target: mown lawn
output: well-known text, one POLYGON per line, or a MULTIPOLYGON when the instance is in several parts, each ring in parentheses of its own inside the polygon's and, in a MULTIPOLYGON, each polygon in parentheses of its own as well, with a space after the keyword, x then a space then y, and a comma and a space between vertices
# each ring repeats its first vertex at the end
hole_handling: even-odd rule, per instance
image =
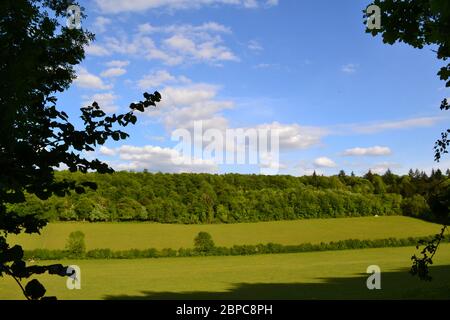
POLYGON ((188 225, 145 223, 84 223, 80 222, 56 223, 50 223, 43 231, 41 236, 35 235, 29 235, 11 236, 12 242, 23 244, 25 249, 43 248, 54 249, 63 249, 70 232, 80 230, 86 234, 86 244, 88 249, 101 248, 109 248, 114 250, 155 248, 159 249, 168 248, 192 247, 194 238, 198 232, 205 231, 211 234, 217 246, 231 246, 235 244, 253 244, 273 242, 283 244, 319 243, 349 239, 376 239, 393 237, 402 238, 424 236, 438 233, 441 229, 438 225, 407 217, 396 216, 323 219, 231 224, 207 225, 188 225))
MULTIPOLYGON (((46 276, 40 277, 47 287, 49 295, 55 295, 61 299, 401 299, 405 298, 450 299, 450 244, 443 244, 436 256, 432 273, 434 280, 430 282, 423 282, 408 274, 410 263, 410 256, 415 252, 415 247, 371 249, 290 254, 280 254, 251 256, 176 258, 133 260, 97 260, 63 261, 68 264, 78 264, 81 268, 81 290, 68 290, 65 286, 65 279, 57 276, 46 276), (366 287, 366 268, 373 264, 381 266, 381 290, 369 291, 366 287)), ((0 278, 0 299, 22 299, 19 288, 10 278, 0 278)))

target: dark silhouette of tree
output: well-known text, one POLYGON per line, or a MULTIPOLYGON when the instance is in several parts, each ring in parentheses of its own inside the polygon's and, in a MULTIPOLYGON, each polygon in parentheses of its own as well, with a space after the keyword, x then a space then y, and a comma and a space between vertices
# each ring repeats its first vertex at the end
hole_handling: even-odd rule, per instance
MULTIPOLYGON (((446 61, 450 56, 450 1, 446 0, 406 0, 402 1, 390 0, 374 0, 372 4, 379 7, 381 16, 381 28, 366 29, 366 32, 370 33, 374 36, 381 34, 384 43, 393 44, 397 42, 403 42, 417 48, 421 49, 427 46, 433 50, 439 60, 446 61)), ((420 258, 415 255, 412 257, 413 263, 411 273, 425 280, 431 280, 427 267, 433 263, 432 259, 446 230, 446 226, 444 225, 441 233, 437 235, 433 241, 428 243, 420 243, 426 246, 421 252, 422 256, 420 258)), ((439 162, 443 154, 447 154, 450 145, 449 128, 441 134, 441 138, 437 140, 434 147, 435 155, 434 154, 435 161, 439 162)), ((446 87, 450 87, 450 63, 446 63, 437 73, 440 79, 446 82, 446 87)), ((440 110, 446 110, 450 109, 447 99, 444 99, 441 103, 440 110)), ((449 208, 448 199, 445 204, 445 216, 448 216, 449 208)), ((365 10, 364 18, 370 18, 365 10)), ((448 195, 448 191, 444 191, 444 195, 448 195)))
MULTIPOLYGON (((13 277, 20 287, 27 299, 40 299, 44 297, 46 290, 38 280, 33 280, 22 286, 22 280, 45 272, 66 277, 67 268, 59 264, 48 266, 27 266, 23 258, 23 249, 17 245, 11 247, 7 242, 7 234, 30 233, 39 233, 40 229, 46 225, 47 221, 34 213, 21 215, 14 211, 11 206, 25 201, 25 193, 37 196, 40 199, 47 199, 52 195, 64 197, 74 191, 79 194, 84 193, 86 188, 96 189, 95 183, 87 182, 77 183, 69 179, 59 180, 54 179, 54 170, 63 164, 72 172, 78 171, 82 172, 93 171, 104 173, 112 172, 108 165, 98 160, 88 160, 83 157, 82 151, 93 151, 96 146, 104 144, 110 138, 117 141, 129 137, 121 128, 137 122, 136 111, 142 111, 160 101, 161 97, 157 91, 153 94, 144 93, 144 100, 130 105, 130 111, 124 114, 106 115, 95 101, 91 106, 81 108, 82 127, 78 129, 71 124, 66 113, 58 109, 55 94, 67 89, 75 77, 74 66, 80 63, 84 57, 84 46, 94 39, 94 35, 82 28, 69 28, 65 26, 67 6, 77 3, 63 0, 2 0, 0 4, 0 216, 0 276, 7 275, 13 277)), ((81 18, 86 18, 82 9, 81 18)))

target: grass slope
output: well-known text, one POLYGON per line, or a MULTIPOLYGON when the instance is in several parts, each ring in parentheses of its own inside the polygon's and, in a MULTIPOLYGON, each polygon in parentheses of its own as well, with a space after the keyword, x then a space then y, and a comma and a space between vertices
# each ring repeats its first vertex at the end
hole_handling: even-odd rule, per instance
POLYGON ((63 249, 70 232, 80 230, 85 232, 87 249, 102 248, 109 248, 114 250, 155 248, 159 249, 168 248, 192 247, 194 237, 201 231, 209 232, 218 246, 231 246, 235 244, 254 244, 271 242, 288 245, 288 244, 315 243, 352 239, 377 239, 393 237, 401 238, 425 236, 438 233, 441 229, 438 225, 407 217, 398 216, 302 220, 250 223, 203 225, 158 224, 154 223, 84 223, 80 222, 56 223, 50 223, 43 231, 41 236, 35 235, 10 236, 12 242, 22 244, 25 249, 45 248, 50 249, 63 249))
MULTIPOLYGON (((450 245, 444 243, 435 258, 435 265, 432 270, 433 282, 423 282, 408 274, 410 263, 410 257, 416 249, 412 247, 356 250, 291 254, 227 257, 174 258, 160 259, 130 260, 85 260, 67 262, 81 266, 82 290, 68 290, 65 286, 65 279, 55 276, 45 276, 41 277, 47 288, 48 295, 55 295, 60 299, 372 299, 431 298, 446 299, 450 298, 450 245), (381 266, 381 290, 369 291, 366 287, 366 267, 374 264, 381 266)), ((0 299, 22 299, 19 289, 11 278, 0 278, 0 299)))

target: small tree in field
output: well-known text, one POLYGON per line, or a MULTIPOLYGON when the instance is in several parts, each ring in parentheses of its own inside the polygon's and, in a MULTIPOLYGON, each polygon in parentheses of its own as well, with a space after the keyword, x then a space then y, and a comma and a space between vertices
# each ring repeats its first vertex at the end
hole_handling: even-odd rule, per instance
POLYGON ((199 232, 195 239, 194 240, 195 250, 201 253, 206 253, 211 252, 215 245, 210 234, 206 232, 199 232))
POLYGON ((75 231, 70 233, 69 237, 66 244, 66 249, 70 254, 72 256, 76 257, 80 257, 84 255, 86 251, 85 239, 85 235, 83 232, 79 231, 75 231))

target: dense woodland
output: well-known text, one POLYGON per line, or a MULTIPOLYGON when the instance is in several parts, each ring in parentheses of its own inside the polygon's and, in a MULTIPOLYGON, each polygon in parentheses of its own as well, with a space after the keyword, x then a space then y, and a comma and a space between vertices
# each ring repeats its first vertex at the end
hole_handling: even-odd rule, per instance
POLYGON ((230 174, 221 175, 203 174, 177 174, 117 172, 111 174, 56 172, 57 180, 73 179, 79 182, 96 182, 98 189, 94 190, 88 188, 86 193, 79 194, 75 192, 65 197, 53 196, 47 200, 43 201, 32 195, 27 195, 27 202, 14 205, 12 209, 22 214, 36 213, 52 221, 149 221, 165 223, 226 223, 315 218, 385 215, 407 215, 441 222, 448 216, 450 193, 450 171, 443 173, 438 169, 429 176, 423 172, 410 170, 409 175, 399 176, 388 171, 382 176, 369 172, 362 178, 342 171, 337 175, 328 177, 316 175, 297 177, 230 174))

